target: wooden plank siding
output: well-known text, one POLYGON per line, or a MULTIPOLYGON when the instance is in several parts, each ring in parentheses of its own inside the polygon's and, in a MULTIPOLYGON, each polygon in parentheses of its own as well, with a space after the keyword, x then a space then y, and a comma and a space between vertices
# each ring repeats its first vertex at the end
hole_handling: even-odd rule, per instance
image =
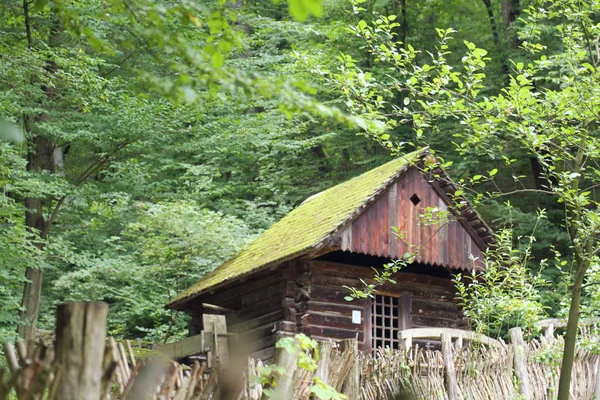
POLYGON ((480 265, 483 255, 480 248, 458 218, 449 212, 448 199, 439 195, 425 178, 414 167, 407 171, 405 176, 395 183, 355 219, 342 229, 339 235, 342 250, 396 259, 402 258, 405 253, 411 251, 418 251, 417 262, 463 270, 470 270, 475 266, 480 265), (450 216, 447 222, 436 221, 435 223, 424 224, 421 216, 426 209, 437 207, 442 215, 450 216), (416 205, 410 200, 414 194, 421 200, 416 205), (398 227, 398 236, 392 231, 392 227, 398 227), (472 261, 471 257, 477 258, 476 262, 472 261))

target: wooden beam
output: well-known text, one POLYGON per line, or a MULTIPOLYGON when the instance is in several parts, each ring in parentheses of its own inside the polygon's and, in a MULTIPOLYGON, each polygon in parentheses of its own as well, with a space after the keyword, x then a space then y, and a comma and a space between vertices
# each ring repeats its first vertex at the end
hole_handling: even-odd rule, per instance
POLYGON ((170 359, 177 360, 191 355, 208 352, 213 348, 214 338, 214 334, 206 334, 203 330, 201 333, 178 341, 161 345, 154 345, 152 349, 159 352, 170 359))
POLYGON ((503 345, 501 342, 485 335, 470 331, 452 328, 442 328, 433 327, 429 328, 417 328, 409 329, 398 332, 398 337, 400 340, 411 339, 439 339, 442 334, 447 334, 452 338, 457 338, 462 337, 462 340, 472 341, 476 341, 486 345, 499 347, 503 345))

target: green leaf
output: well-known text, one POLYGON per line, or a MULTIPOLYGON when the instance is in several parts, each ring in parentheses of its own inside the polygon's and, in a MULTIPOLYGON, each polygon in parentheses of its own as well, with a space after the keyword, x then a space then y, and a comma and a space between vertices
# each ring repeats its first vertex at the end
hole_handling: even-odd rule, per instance
POLYGON ((42 11, 44 7, 48 4, 49 0, 36 0, 34 5, 32 9, 34 12, 38 12, 42 11))
POLYGON ((311 15, 313 15, 320 18, 323 14, 323 9, 322 0, 288 0, 289 11, 292 16, 299 21, 304 21, 311 15))
POLYGON ((595 72, 595 68, 589 63, 583 63, 582 66, 586 68, 591 72, 593 73, 595 72))
POLYGON ((211 59, 212 61, 212 63, 215 68, 219 68, 223 66, 224 64, 224 59, 225 61, 223 54, 219 51, 215 51, 217 52, 214 52, 211 59))

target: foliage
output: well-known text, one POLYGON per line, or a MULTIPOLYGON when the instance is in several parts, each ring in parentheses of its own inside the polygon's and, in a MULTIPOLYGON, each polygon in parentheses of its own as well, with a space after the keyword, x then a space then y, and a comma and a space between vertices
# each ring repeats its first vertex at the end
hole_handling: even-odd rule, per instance
MULTIPOLYGON (((457 275, 454 280, 457 290, 457 294, 464 313, 476 331, 492 337, 499 337, 508 338, 508 329, 517 326, 521 327, 526 335, 535 335, 539 329, 535 324, 546 315, 541 300, 541 290, 548 284, 539 277, 532 274, 527 265, 531 255, 536 232, 534 231, 525 239, 526 243, 523 249, 515 248, 513 244, 513 229, 509 227, 496 232, 496 247, 487 251, 482 270, 478 271, 473 271, 471 275, 457 275)), ((544 218, 544 213, 541 209, 538 216, 538 222, 544 218)), ((546 260, 542 260, 541 264, 546 264, 546 260)))
POLYGON ((207 210, 199 210, 192 202, 171 202, 163 204, 135 202, 131 204, 127 198, 109 198, 113 203, 111 209, 101 200, 80 206, 94 209, 98 220, 88 223, 84 234, 78 233, 77 237, 63 236, 60 243, 51 239, 48 250, 60 275, 53 271, 47 272, 53 283, 50 294, 69 300, 101 300, 109 303, 111 310, 109 318, 109 329, 114 336, 135 337, 145 337, 149 340, 160 341, 173 332, 179 334, 185 331, 185 321, 180 314, 175 321, 163 306, 180 290, 192 284, 204 273, 218 265, 231 255, 253 236, 239 219, 207 210), (107 230, 114 223, 119 230, 113 227, 111 236, 102 243, 95 242, 96 238, 107 230), (97 250, 96 254, 85 251, 77 251, 76 239, 80 249, 87 242, 97 250), (135 219, 128 223, 123 223, 132 212, 131 207, 135 210, 135 219))
POLYGON ((109 324, 113 334, 159 340, 170 334, 185 335, 183 315, 172 316, 162 308, 174 293, 217 265, 307 197, 381 163, 388 155, 336 120, 322 120, 303 112, 290 116, 290 110, 308 110, 317 115, 331 115, 347 123, 344 115, 305 95, 316 91, 313 78, 292 54, 317 47, 324 60, 343 42, 352 45, 337 29, 338 21, 298 23, 297 17, 319 14, 323 2, 288 1, 293 17, 269 1, 240 7, 230 2, 208 2, 201 5, 177 1, 85 2, 41 1, 25 4, 11 0, 0 5, 0 111, 2 203, 2 307, 0 331, 13 336, 27 267, 44 269, 40 327, 52 328, 54 304, 67 299, 105 300, 111 304, 109 324), (25 224, 26 199, 41 200, 37 227, 25 224), (25 140, 6 145, 3 139, 19 139, 21 131, 25 140), (37 169, 31 161, 43 157, 46 161, 37 169))
MULTIPOLYGON (((0 138, 0 186, 4 189, 0 194, 0 249, 0 305, 0 327, 15 326, 18 322, 19 299, 15 296, 21 289, 25 279, 24 272, 27 265, 40 257, 35 238, 27 229, 20 213, 21 209, 11 196, 11 192, 15 189, 22 175, 19 171, 23 169, 23 162, 13 145, 3 142, 0 138)), ((16 332, 7 331, 0 329, 0 341, 14 340, 16 332)), ((35 266, 40 269, 43 263, 37 262, 35 266)))
POLYGON ((161 340, 169 334, 184 335, 184 321, 165 312, 162 305, 180 288, 214 267, 309 196, 382 164, 393 153, 429 144, 463 186, 461 194, 474 202, 486 220, 499 229, 511 224, 498 196, 511 196, 514 237, 527 236, 537 226, 526 266, 554 285, 550 291, 540 287, 539 297, 552 315, 560 315, 567 307, 562 294, 572 287, 576 271, 586 270, 583 312, 592 316, 597 308, 597 258, 587 250, 596 247, 598 56, 592 45, 598 37, 598 2, 524 0, 429 2, 289 0, 287 4, 256 0, 244 2, 120 1, 7 0, 0 5, 0 244, 0 333, 8 337, 14 332, 26 267, 44 270, 41 327, 53 325, 52 305, 67 298, 91 298, 111 302, 112 333, 161 340), (25 221, 26 214, 43 216, 43 229, 25 221), (27 199, 41 200, 41 212, 34 213, 24 204, 27 199), (547 220, 537 221, 536 209, 546 209, 547 220), (46 161, 34 169, 37 156, 46 161))
MULTIPOLYGON (((277 341, 276 348, 282 348, 288 353, 296 358, 297 367, 305 370, 312 374, 317 370, 319 357, 318 346, 318 342, 310 338, 303 334, 298 334, 293 337, 283 337, 277 341)), ((283 367, 275 365, 263 367, 260 376, 256 378, 261 384, 266 385, 262 392, 269 398, 283 398, 284 394, 278 393, 277 388, 277 378, 287 373, 283 367)), ((323 400, 340 400, 347 399, 347 396, 339 393, 332 387, 328 385, 314 375, 312 379, 311 393, 317 398, 323 400)))
MULTIPOLYGON (((375 59, 385 65, 389 73, 380 79, 373 74, 361 70, 351 56, 342 55, 340 69, 330 77, 329 83, 345 92, 352 111, 382 121, 390 130, 402 125, 410 126, 414 134, 414 141, 431 140, 441 136, 442 128, 451 123, 460 126, 452 134, 457 154, 485 156, 496 165, 484 176, 493 184, 472 197, 475 201, 517 194, 535 193, 553 198, 564 210, 563 226, 569 237, 573 259, 572 290, 558 399, 567 399, 576 338, 582 285, 589 267, 596 260, 599 221, 597 200, 593 192, 600 175, 597 165, 600 160, 597 117, 600 113, 598 55, 591 43, 600 36, 600 25, 591 17, 599 12, 598 3, 565 0, 549 3, 536 2, 527 8, 520 37, 521 47, 527 56, 527 61, 513 60, 506 84, 498 93, 490 93, 486 80, 486 67, 489 60, 488 52, 472 42, 464 40, 466 51, 458 67, 449 64, 449 48, 455 29, 437 29, 440 40, 434 51, 427 53, 426 61, 421 61, 421 53, 412 46, 403 47, 396 41, 388 19, 380 18, 371 23, 359 22, 356 30, 375 59), (519 157, 532 158, 534 167, 528 183, 515 169, 515 160, 519 157), (513 177, 514 189, 502 190, 496 182, 502 163, 506 175, 513 177), (402 98, 402 105, 392 105, 394 97, 402 98), (547 40, 547 36, 553 36, 555 41, 547 40)), ((376 140, 397 151, 405 143, 391 141, 388 135, 373 131, 376 140)))

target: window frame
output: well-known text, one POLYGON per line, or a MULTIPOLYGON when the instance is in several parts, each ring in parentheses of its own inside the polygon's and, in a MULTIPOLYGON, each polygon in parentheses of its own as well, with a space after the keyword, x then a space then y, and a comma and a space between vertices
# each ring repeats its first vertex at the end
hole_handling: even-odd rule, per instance
MULTIPOLYGON (((397 334, 400 331, 411 328, 411 314, 412 304, 411 297, 406 293, 390 293, 377 291, 373 296, 380 296, 398 299, 398 303, 397 307, 398 311, 398 326, 396 329, 392 328, 392 336, 397 334)), ((371 352, 375 351, 374 342, 374 331, 376 327, 373 318, 374 297, 370 297, 366 303, 365 301, 365 328, 364 335, 366 339, 365 344, 369 351, 371 352)), ((397 341, 397 337, 394 337, 387 340, 393 339, 397 341)), ((401 343, 398 341, 398 347, 401 348, 401 343)), ((386 340, 384 337, 382 340, 386 340)))

